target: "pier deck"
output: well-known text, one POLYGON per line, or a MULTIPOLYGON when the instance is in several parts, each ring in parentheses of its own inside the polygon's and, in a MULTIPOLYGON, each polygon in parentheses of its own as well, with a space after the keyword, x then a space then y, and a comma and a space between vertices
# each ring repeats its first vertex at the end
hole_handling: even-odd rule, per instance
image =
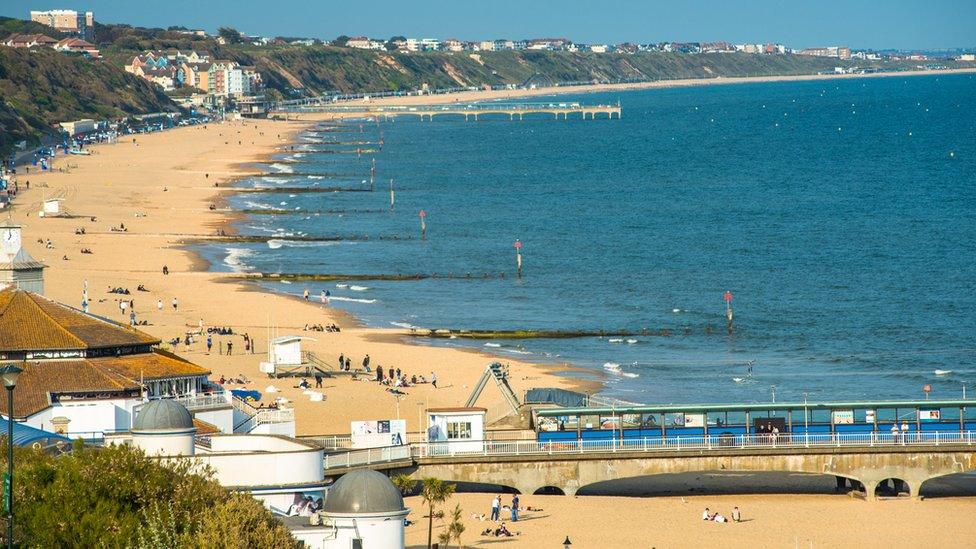
POLYGON ((579 114, 582 119, 594 119, 599 115, 605 115, 609 119, 621 117, 621 104, 607 104, 587 105, 575 102, 523 103, 492 102, 442 105, 335 105, 312 100, 301 103, 281 103, 269 114, 308 114, 319 113, 349 116, 378 117, 387 118, 406 115, 419 116, 421 120, 432 120, 434 116, 445 115, 463 116, 465 120, 477 120, 484 115, 506 115, 512 120, 522 120, 525 115, 534 114, 552 115, 556 119, 566 119, 571 115, 579 114))

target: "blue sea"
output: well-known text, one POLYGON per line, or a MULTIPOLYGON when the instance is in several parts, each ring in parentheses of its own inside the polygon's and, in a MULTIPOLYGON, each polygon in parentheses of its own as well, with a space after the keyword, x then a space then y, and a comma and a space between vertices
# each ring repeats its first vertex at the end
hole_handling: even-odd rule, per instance
POLYGON ((711 86, 564 96, 551 100, 622 104, 622 120, 557 120, 540 115, 513 122, 503 117, 466 122, 459 118, 354 122, 310 131, 263 168, 270 174, 241 181, 240 186, 368 189, 372 162, 375 158, 374 192, 239 194, 230 200, 234 208, 291 210, 288 214, 250 216, 236 224, 244 235, 338 237, 337 241, 214 245, 200 250, 219 269, 268 272, 363 274, 438 274, 420 281, 268 284, 272 290, 291 293, 331 291, 333 306, 348 310, 368 325, 483 330, 647 331, 650 335, 505 341, 423 340, 428 344, 478 347, 504 358, 576 364, 584 369, 575 375, 606 380, 605 395, 639 403, 733 402, 810 400, 923 398, 922 386, 930 383, 933 398, 957 398, 976 381, 976 80, 971 74, 711 86), (725 291, 733 292, 734 333, 725 330, 725 291), (514 240, 523 242, 524 277, 516 278, 514 240), (419 211, 426 211, 427 240, 421 240, 419 211), (389 212, 391 178, 396 192, 395 211, 389 212))

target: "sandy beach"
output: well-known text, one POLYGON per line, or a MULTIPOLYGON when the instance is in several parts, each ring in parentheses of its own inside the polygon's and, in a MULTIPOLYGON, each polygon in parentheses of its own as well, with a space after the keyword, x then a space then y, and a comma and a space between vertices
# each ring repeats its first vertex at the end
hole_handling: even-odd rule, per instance
MULTIPOLYGON (((758 495, 637 498, 594 496, 522 496, 520 505, 542 509, 524 512, 517 523, 505 522, 506 528, 520 535, 512 537, 480 536, 486 528, 496 528, 497 524, 471 516, 490 513, 492 494, 456 494, 439 508, 449 514, 456 504, 461 505, 465 528, 462 540, 466 547, 559 548, 567 535, 576 549, 699 547, 748 548, 866 548, 915 547, 963 548, 972 546, 970 515, 976 507, 971 499, 953 498, 920 501, 904 499, 869 502, 843 495, 758 495), (734 505, 740 507, 743 523, 723 523, 701 521, 704 507, 728 517, 734 505)), ((416 496, 405 500, 411 511, 406 536, 408 548, 426 547, 427 520, 423 502, 416 496)), ((435 520, 434 539, 444 529, 442 521, 435 520)), ((502 495, 502 505, 511 504, 511 495, 502 495)))

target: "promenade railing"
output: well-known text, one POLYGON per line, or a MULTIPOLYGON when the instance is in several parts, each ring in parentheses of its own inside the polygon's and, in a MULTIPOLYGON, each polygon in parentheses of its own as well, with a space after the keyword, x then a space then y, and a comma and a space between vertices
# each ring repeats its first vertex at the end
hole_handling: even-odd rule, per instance
POLYGON ((396 446, 355 450, 339 453, 325 455, 323 459, 325 470, 340 468, 363 466, 379 463, 409 460, 411 459, 411 447, 407 445, 396 446))

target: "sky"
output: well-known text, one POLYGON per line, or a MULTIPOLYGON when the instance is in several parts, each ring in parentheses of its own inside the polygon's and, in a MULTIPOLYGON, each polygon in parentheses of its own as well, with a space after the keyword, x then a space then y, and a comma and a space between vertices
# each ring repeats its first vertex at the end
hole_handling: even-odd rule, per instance
POLYGON ((131 0, 1 0, 0 15, 26 19, 30 10, 60 9, 93 10, 96 21, 154 27, 178 25, 212 31, 227 25, 246 33, 263 36, 295 36, 331 39, 341 34, 386 38, 394 36, 472 39, 563 37, 586 43, 686 41, 773 42, 795 47, 839 45, 870 49, 940 49, 976 47, 976 0, 819 0, 629 0, 519 0, 455 1, 439 0, 284 0, 264 1, 242 0, 169 0, 160 3, 131 0))

